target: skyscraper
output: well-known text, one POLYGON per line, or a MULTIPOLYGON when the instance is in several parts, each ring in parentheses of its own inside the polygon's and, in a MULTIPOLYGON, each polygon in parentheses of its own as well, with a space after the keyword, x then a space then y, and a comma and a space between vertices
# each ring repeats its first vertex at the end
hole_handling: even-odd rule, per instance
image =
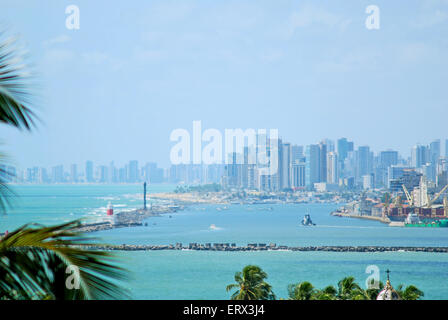
POLYGON ((446 139, 445 142, 445 157, 448 158, 448 139, 446 139))
POLYGON ((291 183, 293 188, 302 188, 306 186, 306 173, 305 175, 306 169, 306 165, 303 161, 298 163, 293 163, 292 166, 292 179, 291 183))
POLYGON ((52 167, 52 181, 55 183, 60 183, 64 182, 64 175, 63 166, 61 165, 56 166, 52 167))
POLYGON ((327 155, 327 183, 332 184, 337 184, 338 182, 339 175, 338 174, 338 157, 336 153, 337 152, 329 152, 327 155))
POLYGON ((319 145, 308 145, 306 148, 306 164, 305 171, 306 187, 313 187, 315 183, 319 182, 320 166, 320 153, 321 153, 319 145))
POLYGON ((430 156, 429 163, 430 161, 433 166, 437 166, 436 165, 441 155, 441 150, 440 139, 437 139, 430 143, 429 150, 429 158, 430 156))
POLYGON ((302 162, 304 162, 305 154, 304 156, 303 150, 303 146, 296 145, 292 145, 291 148, 291 162, 292 164, 302 162))
POLYGON ((85 176, 86 182, 90 182, 89 183, 94 181, 93 174, 93 162, 91 161, 87 161, 86 163, 85 172, 85 176))
POLYGON ((381 167, 386 169, 391 166, 393 165, 397 165, 398 163, 398 153, 397 151, 387 150, 388 151, 384 151, 380 152, 380 165, 381 167))
POLYGON ((291 145, 288 143, 283 143, 280 150, 281 154, 281 164, 280 169, 281 167, 280 176, 280 188, 283 189, 287 189, 291 188, 291 145))
POLYGON ((319 179, 318 177, 319 182, 326 182, 327 180, 327 144, 323 140, 319 145, 320 150, 319 161, 319 179))
POLYGON ((132 160, 129 162, 128 171, 128 179, 127 179, 129 183, 135 183, 139 181, 139 174, 138 161, 136 160, 132 160))
POLYGON ((348 142, 346 138, 341 138, 337 140, 337 150, 338 156, 341 162, 343 162, 347 157, 348 149, 349 147, 348 142))
POLYGON ((425 146, 417 144, 412 148, 411 155, 411 163, 412 167, 416 168, 420 168, 429 161, 429 151, 427 146, 425 146))
POLYGON ((70 180, 72 183, 76 183, 78 181, 77 170, 77 166, 76 164, 72 164, 70 168, 70 180))
POLYGON ((107 166, 103 165, 99 167, 99 182, 103 183, 107 183, 109 181, 108 168, 107 166))
POLYGON ((371 173, 371 155, 369 146, 359 146, 357 152, 357 172, 356 177, 358 182, 362 177, 363 176, 371 173))

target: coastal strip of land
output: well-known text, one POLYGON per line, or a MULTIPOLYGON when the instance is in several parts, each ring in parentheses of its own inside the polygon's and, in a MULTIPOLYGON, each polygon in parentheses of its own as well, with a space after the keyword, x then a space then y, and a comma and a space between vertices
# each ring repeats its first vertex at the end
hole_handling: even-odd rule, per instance
POLYGON ((191 243, 187 246, 183 246, 180 242, 175 244, 163 245, 131 245, 127 244, 117 245, 98 245, 82 246, 86 249, 112 251, 146 251, 169 250, 184 250, 207 251, 232 251, 236 252, 241 251, 291 251, 310 252, 315 251, 338 252, 419 252, 442 253, 448 253, 448 247, 418 247, 396 246, 288 246, 272 244, 249 244, 245 246, 237 246, 236 244, 224 243, 207 243, 205 244, 191 243))
POLYGON ((344 217, 360 219, 375 221, 377 221, 386 224, 390 224, 391 222, 391 220, 387 217, 378 216, 366 215, 360 215, 352 213, 346 213, 335 211, 336 212, 332 212, 331 215, 340 217, 344 217))

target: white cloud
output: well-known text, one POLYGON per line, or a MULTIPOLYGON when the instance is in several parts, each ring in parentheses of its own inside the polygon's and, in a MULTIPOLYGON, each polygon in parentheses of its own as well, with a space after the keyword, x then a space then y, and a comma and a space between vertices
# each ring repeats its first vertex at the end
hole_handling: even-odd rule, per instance
POLYGON ((51 46, 55 44, 65 43, 69 41, 70 41, 71 38, 69 36, 65 35, 61 35, 47 40, 43 42, 43 44, 46 48, 47 47, 51 46))
POLYGON ((350 20, 328 11, 322 8, 310 5, 303 6, 299 11, 293 12, 290 16, 287 26, 289 35, 293 35, 296 29, 308 27, 314 25, 320 25, 333 28, 338 28, 344 31, 352 21, 350 20))

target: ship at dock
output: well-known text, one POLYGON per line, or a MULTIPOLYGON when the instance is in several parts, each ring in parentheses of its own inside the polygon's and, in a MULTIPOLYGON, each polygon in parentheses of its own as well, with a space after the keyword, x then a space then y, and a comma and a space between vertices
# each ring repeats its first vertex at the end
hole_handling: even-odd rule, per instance
POLYGON ((413 227, 444 228, 448 227, 448 184, 436 186, 433 182, 428 182, 425 176, 421 176, 418 184, 414 181, 412 186, 407 186, 403 182, 401 188, 390 193, 388 192, 383 193, 381 197, 371 193, 363 192, 359 198, 332 212, 331 215, 339 217, 347 217, 374 220, 387 224, 392 227, 413 227))
POLYGON ((404 226, 407 227, 416 227, 437 228, 444 228, 448 227, 448 219, 444 219, 429 221, 421 221, 418 215, 414 213, 409 213, 404 222, 404 226))

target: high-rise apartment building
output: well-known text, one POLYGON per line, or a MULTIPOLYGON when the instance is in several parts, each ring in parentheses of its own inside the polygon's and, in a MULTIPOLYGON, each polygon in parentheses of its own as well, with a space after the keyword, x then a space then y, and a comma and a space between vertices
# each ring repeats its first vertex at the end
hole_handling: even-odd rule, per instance
POLYGON ((308 145, 306 148, 306 173, 305 171, 306 179, 306 187, 313 187, 315 183, 320 182, 319 178, 320 176, 320 158, 321 150, 319 145, 308 145))
POLYGON ((425 164, 430 161, 429 156, 429 150, 427 146, 419 145, 420 144, 413 146, 411 153, 411 166, 415 168, 420 168, 425 164))
POLYGON ((279 171, 280 175, 280 189, 287 189, 291 188, 291 145, 288 143, 283 143, 282 145, 281 143, 281 148, 278 152, 282 154, 281 155, 279 160, 281 160, 281 165, 280 167, 281 171, 279 171))
POLYGON ((306 185, 306 173, 305 175, 306 169, 306 163, 304 162, 300 162, 296 163, 292 163, 292 177, 291 181, 292 185, 292 188, 304 188, 306 185))
POLYGON ((339 179, 338 168, 338 157, 336 152, 329 152, 327 155, 327 177, 326 179, 327 183, 332 184, 337 184, 339 179))
POLYGON ((93 163, 92 161, 88 161, 86 162, 85 171, 85 178, 86 182, 90 182, 88 183, 94 182, 93 169, 93 163))
POLYGON ((77 165, 76 164, 72 164, 70 167, 70 180, 73 184, 74 183, 78 182, 77 165))
POLYGON ((140 178, 138 163, 138 161, 136 160, 132 160, 129 162, 128 169, 128 177, 127 182, 132 183, 134 183, 139 182, 140 178))

